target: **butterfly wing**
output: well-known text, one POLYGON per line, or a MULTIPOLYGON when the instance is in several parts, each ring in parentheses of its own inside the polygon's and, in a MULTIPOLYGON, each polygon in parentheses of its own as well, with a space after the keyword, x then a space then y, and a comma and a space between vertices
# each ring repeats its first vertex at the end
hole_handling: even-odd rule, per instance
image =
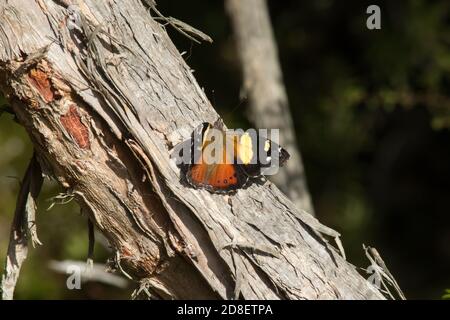
POLYGON ((236 164, 235 159, 235 147, 234 138, 228 135, 223 132, 223 144, 217 148, 221 155, 220 157, 221 161, 218 163, 212 163, 206 159, 208 156, 204 151, 204 150, 211 138, 211 125, 207 130, 203 130, 202 149, 198 156, 202 157, 201 162, 197 159, 189 167, 186 176, 188 183, 197 188, 203 188, 215 193, 226 193, 234 191, 245 185, 248 180, 248 177, 239 165, 236 164))
POLYGON ((261 135, 252 135, 245 133, 238 137, 236 145, 237 155, 238 159, 239 159, 243 169, 248 176, 255 177, 268 173, 269 171, 277 168, 283 166, 290 156, 288 152, 277 144, 261 135))
POLYGON ((251 135, 246 132, 225 131, 223 124, 219 119, 214 124, 204 123, 193 132, 191 150, 191 159, 190 163, 186 165, 187 170, 182 172, 188 183, 195 188, 202 188, 214 193, 226 193, 234 191, 245 186, 251 177, 256 177, 266 174, 272 174, 289 159, 289 155, 287 151, 272 141, 260 135, 251 135), (221 138, 218 144, 217 138, 221 138), (212 145, 215 140, 216 144, 212 145), (211 154, 210 150, 214 150, 211 154))
POLYGON ((203 164, 195 164, 190 167, 186 175, 188 183, 197 188, 203 188, 215 193, 226 193, 234 191, 244 186, 248 179, 248 176, 239 167, 232 164, 216 164, 210 165, 202 163, 203 164))

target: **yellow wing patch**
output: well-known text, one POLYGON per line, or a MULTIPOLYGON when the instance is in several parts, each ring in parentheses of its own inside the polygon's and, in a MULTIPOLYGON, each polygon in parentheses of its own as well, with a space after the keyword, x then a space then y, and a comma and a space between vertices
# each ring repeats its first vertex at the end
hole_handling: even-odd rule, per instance
POLYGON ((270 145, 270 140, 266 140, 265 143, 264 147, 264 151, 267 152, 270 150, 271 144, 270 145))
POLYGON ((253 143, 251 137, 248 133, 244 133, 240 138, 239 145, 239 157, 241 160, 243 164, 249 164, 251 161, 253 157, 253 143))

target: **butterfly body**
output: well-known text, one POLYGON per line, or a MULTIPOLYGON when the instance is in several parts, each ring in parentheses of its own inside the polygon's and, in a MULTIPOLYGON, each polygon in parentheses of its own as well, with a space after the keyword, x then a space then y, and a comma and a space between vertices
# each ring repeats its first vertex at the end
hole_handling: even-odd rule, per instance
POLYGON ((195 188, 205 189, 213 193, 232 193, 241 188, 245 188, 255 178, 262 176, 266 170, 273 169, 283 165, 289 158, 287 151, 280 147, 276 143, 253 131, 231 130, 225 130, 223 123, 220 119, 212 124, 204 122, 193 131, 190 141, 189 156, 184 158, 190 160, 182 166, 182 174, 189 185, 195 188))

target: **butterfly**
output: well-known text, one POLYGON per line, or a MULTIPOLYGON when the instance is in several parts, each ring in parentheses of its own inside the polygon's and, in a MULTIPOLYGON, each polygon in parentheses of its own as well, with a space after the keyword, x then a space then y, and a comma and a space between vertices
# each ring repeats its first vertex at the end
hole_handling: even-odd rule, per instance
POLYGON ((181 171, 181 177, 183 182, 196 189, 205 189, 212 193, 229 194, 246 187, 257 178, 263 175, 273 174, 286 163, 290 156, 288 152, 276 143, 255 130, 244 131, 240 130, 226 130, 220 118, 212 124, 205 121, 192 132, 190 139, 178 145, 175 152, 181 171))

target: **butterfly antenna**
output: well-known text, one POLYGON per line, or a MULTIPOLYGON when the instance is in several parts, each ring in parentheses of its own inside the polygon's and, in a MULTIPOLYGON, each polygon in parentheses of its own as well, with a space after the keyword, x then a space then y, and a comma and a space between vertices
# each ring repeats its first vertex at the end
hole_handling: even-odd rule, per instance
POLYGON ((229 116, 234 113, 233 112, 243 104, 246 99, 247 98, 242 98, 233 108, 233 109, 226 113, 226 116, 225 114, 224 118, 229 116))
POLYGON ((232 114, 238 107, 243 106, 241 105, 245 102, 243 101, 246 101, 246 98, 241 98, 240 100, 236 105, 230 112, 232 114))
MULTIPOLYGON (((216 102, 215 95, 215 91, 213 88, 211 91, 212 97, 212 101, 214 109, 216 109, 216 102)), ((217 114, 217 118, 214 123, 215 123, 215 126, 220 126, 220 124, 221 122, 223 126, 223 121, 219 114, 217 114)))
POLYGON ((211 92, 212 94, 212 98, 214 109, 216 107, 215 92, 215 91, 213 88, 211 92))
MULTIPOLYGON (((229 116, 248 99, 245 96, 244 98, 240 98, 240 101, 234 106, 232 110, 228 112, 222 118, 219 114, 218 117, 218 119, 214 122, 219 123, 221 122, 223 125, 223 119, 229 116)), ((212 92, 212 98, 214 109, 216 105, 215 96, 215 91, 214 89, 210 92, 212 92)))

